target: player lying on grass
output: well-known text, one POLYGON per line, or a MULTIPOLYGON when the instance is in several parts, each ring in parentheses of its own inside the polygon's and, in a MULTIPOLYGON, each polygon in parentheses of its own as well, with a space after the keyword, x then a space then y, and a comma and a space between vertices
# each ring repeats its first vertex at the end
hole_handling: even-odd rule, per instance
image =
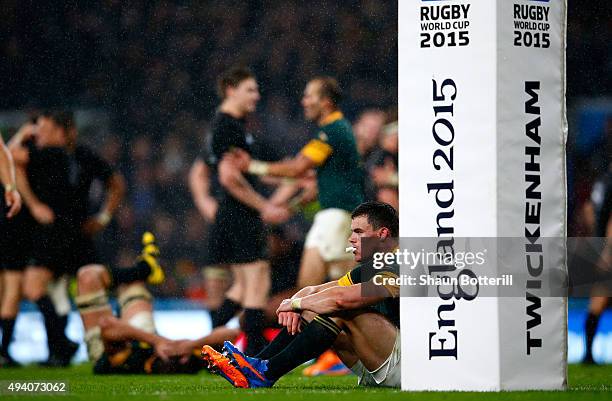
MULTIPOLYGON (((203 368, 203 363, 194 354, 192 347, 203 344, 189 341, 173 341, 157 335, 152 313, 152 296, 145 287, 145 280, 150 284, 160 284, 164 279, 164 274, 157 260, 159 253, 152 234, 146 232, 143 236, 143 250, 135 266, 127 268, 114 268, 108 269, 100 265, 90 265, 82 267, 77 273, 78 293, 76 301, 85 329, 85 341, 87 345, 89 358, 94 364, 94 373, 102 374, 133 373, 195 373, 203 368), (120 318, 114 318, 107 292, 112 287, 116 287, 120 309, 120 318), (170 356, 170 351, 175 353, 177 349, 184 351, 182 357, 170 356)), ((231 338, 231 329, 219 329, 201 341, 205 343, 221 343, 224 339, 231 338)))
POLYGON ((396 211, 390 205, 379 202, 367 202, 358 206, 351 215, 351 236, 349 240, 354 249, 355 260, 360 264, 339 280, 316 286, 306 287, 282 302, 277 311, 279 322, 285 327, 267 347, 254 357, 242 354, 231 342, 225 342, 225 353, 221 354, 209 346, 203 346, 202 355, 212 371, 221 375, 236 387, 272 387, 278 379, 306 361, 315 358, 330 347, 334 348, 342 360, 358 377, 358 385, 400 387, 399 286, 376 285, 375 276, 398 277, 398 265, 386 266, 382 269, 374 269, 371 262, 374 252, 391 251, 397 246, 398 218, 396 211))

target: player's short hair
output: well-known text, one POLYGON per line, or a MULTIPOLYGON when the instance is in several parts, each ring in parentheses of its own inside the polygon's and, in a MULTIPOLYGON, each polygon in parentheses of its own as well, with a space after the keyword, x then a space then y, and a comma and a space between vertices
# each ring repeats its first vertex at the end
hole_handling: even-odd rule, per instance
POLYGON ((66 110, 47 110, 43 112, 37 117, 42 117, 50 119, 57 125, 62 128, 63 128, 66 133, 70 132, 75 126, 74 116, 73 112, 66 110))
POLYGON ((248 68, 244 66, 236 66, 226 71, 218 78, 217 85, 217 89, 218 95, 221 99, 225 99, 226 90, 230 87, 236 87, 243 81, 251 78, 255 79, 254 73, 248 68))
POLYGON ((342 92, 338 82, 335 78, 327 76, 319 76, 311 80, 311 82, 315 81, 320 83, 319 94, 321 98, 328 98, 332 102, 334 106, 338 106, 342 98, 342 92))
POLYGON ((399 234, 399 219, 397 211, 390 205, 386 203, 377 201, 369 201, 361 204, 354 209, 351 215, 352 219, 362 216, 366 216, 369 224, 375 229, 379 229, 385 227, 389 230, 392 237, 397 237, 399 234))

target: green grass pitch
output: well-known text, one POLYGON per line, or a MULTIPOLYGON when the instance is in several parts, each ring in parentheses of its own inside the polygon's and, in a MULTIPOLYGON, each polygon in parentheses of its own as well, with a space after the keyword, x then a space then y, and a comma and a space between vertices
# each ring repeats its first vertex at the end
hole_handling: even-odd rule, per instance
POLYGON ((170 401, 175 400, 262 400, 275 401, 302 400, 306 401, 333 400, 344 398, 348 401, 392 400, 473 400, 477 398, 487 400, 612 400, 612 366, 591 366, 569 365, 569 390, 565 392, 518 392, 496 393, 452 393, 446 392, 432 393, 405 393, 398 390, 388 389, 358 388, 354 376, 338 377, 304 378, 296 371, 280 380, 274 388, 252 390, 234 389, 222 378, 203 372, 197 375, 119 376, 94 376, 91 372, 91 365, 85 364, 65 369, 49 369, 30 366, 13 369, 0 369, 0 379, 3 389, 0 393, 0 399, 37 400, 125 400, 132 401, 157 399, 170 401), (20 381, 67 381, 69 393, 62 395, 41 394, 35 395, 18 394, 14 395, 7 395, 6 390, 7 382, 20 381))

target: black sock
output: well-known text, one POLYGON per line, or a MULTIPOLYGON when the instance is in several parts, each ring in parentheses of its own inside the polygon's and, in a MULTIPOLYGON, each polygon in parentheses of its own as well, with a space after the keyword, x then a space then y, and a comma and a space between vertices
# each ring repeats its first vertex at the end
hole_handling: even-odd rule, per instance
POLYGON ((114 284, 127 284, 132 283, 138 281, 145 281, 151 273, 151 269, 149 265, 144 261, 138 261, 134 266, 121 268, 113 267, 110 269, 112 278, 114 284))
POLYGON ((332 346, 341 330, 329 317, 316 316, 310 323, 306 325, 296 337, 284 350, 268 360, 268 368, 264 375, 271 380, 276 380, 303 363, 309 360, 317 357, 332 346))
POLYGON ((52 302, 48 295, 46 295, 35 301, 43 316, 47 337, 48 344, 53 344, 49 350, 50 354, 55 349, 61 347, 68 342, 68 340, 64 332, 65 328, 62 324, 61 317, 58 315, 52 302))
POLYGON ((592 346, 599 322, 600 318, 600 315, 596 315, 592 313, 589 313, 586 320, 585 324, 586 342, 586 350, 585 359, 592 359, 592 346))
POLYGON ((263 309, 245 309, 243 318, 244 320, 243 331, 244 329, 247 339, 247 343, 245 351, 246 355, 254 355, 259 353, 267 344, 267 342, 263 334, 263 331, 265 327, 265 315, 263 309))
POLYGON ((259 353, 254 357, 261 359, 269 359, 276 355, 286 348, 298 335, 290 335, 286 328, 283 328, 273 340, 259 353))
POLYGON ((0 356, 8 356, 8 350, 10 343, 12 340, 16 319, 14 318, 8 318, 0 319, 0 327, 2 331, 2 340, 0 350, 0 356))
POLYGON ((226 298, 219 308, 215 310, 211 311, 211 315, 212 323, 213 328, 224 325, 233 317, 235 316, 237 312, 241 309, 241 305, 227 298, 226 298))

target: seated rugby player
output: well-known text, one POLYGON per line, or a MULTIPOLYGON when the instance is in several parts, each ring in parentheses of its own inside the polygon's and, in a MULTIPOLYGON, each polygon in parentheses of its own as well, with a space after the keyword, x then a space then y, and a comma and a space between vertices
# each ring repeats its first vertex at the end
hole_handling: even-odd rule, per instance
POLYGON ((373 269, 372 260, 375 252, 393 251, 397 247, 398 225, 398 214, 390 205, 379 202, 367 202, 358 206, 351 215, 351 243, 357 266, 339 280, 316 286, 305 287, 291 298, 283 301, 277 311, 279 321, 284 327, 275 339, 256 356, 247 356, 226 340, 223 354, 206 345, 202 348, 202 358, 208 362, 210 370, 221 375, 237 388, 272 387, 281 377, 303 363, 316 357, 332 346, 341 359, 358 377, 358 385, 400 387, 399 286, 385 284, 394 280, 381 280, 385 278, 397 278, 399 273, 397 265, 386 266, 381 269, 373 269))

